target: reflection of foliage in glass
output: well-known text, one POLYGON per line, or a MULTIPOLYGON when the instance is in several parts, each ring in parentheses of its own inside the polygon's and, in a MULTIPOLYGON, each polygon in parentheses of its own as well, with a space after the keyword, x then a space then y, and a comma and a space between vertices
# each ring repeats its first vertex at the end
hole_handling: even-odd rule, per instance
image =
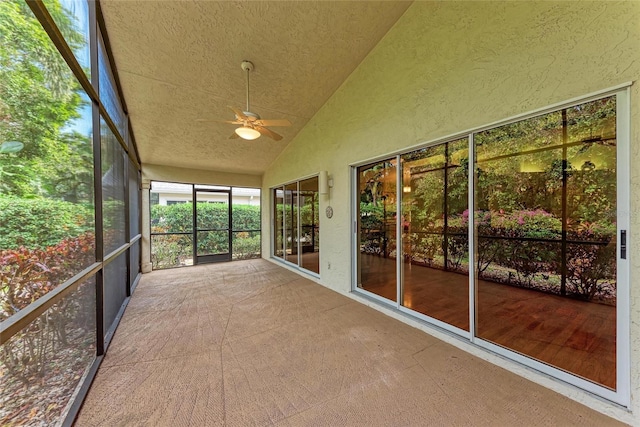
POLYGON ((566 294, 584 299, 615 300, 616 138, 615 120, 616 114, 615 97, 609 97, 479 133, 475 137, 478 150, 476 201, 476 224, 478 228, 478 274, 485 278, 564 294, 565 290, 559 288, 562 273, 566 275, 566 294), (563 222, 567 233, 567 253, 563 268, 561 245, 563 222))

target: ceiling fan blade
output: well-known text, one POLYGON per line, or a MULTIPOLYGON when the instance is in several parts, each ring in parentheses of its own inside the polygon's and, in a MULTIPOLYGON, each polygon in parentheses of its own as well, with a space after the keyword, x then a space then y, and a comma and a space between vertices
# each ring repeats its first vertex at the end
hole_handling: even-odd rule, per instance
POLYGON ((239 138, 239 135, 234 132, 229 138, 230 139, 235 139, 239 138))
POLYGON ((240 125, 244 124, 244 122, 237 120, 233 121, 229 120, 223 120, 205 119, 197 119, 194 121, 202 123, 224 123, 240 125))
POLYGON ((254 126, 254 129, 261 133, 262 135, 267 136, 277 141, 281 140, 283 137, 280 135, 264 127, 260 126, 254 126))
POLYGON ((260 120, 256 120, 255 124, 262 126, 263 126, 286 127, 291 126, 291 122, 289 120, 285 119, 262 119, 260 120))
POLYGON ((235 114, 238 119, 243 120, 247 120, 248 118, 242 111, 238 109, 233 107, 229 107, 235 114))

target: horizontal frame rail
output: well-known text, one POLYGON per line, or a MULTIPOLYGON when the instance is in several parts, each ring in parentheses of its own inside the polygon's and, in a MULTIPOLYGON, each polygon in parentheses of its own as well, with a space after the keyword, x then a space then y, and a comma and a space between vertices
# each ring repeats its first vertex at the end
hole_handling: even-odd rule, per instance
POLYGON ((58 302, 72 291, 85 280, 98 272, 102 267, 102 263, 98 262, 91 265, 62 284, 50 292, 35 301, 26 307, 0 323, 0 346, 6 342, 16 334, 26 327, 48 309, 58 302))
POLYGON ((105 256, 104 263, 105 266, 114 260, 120 255, 130 248, 131 244, 132 243, 125 243, 125 244, 116 249, 107 255, 105 256))
MULTIPOLYGON (((557 239, 539 238, 527 237, 505 236, 477 235, 478 239, 504 240, 519 241, 527 241, 545 243, 562 243, 562 239, 560 237, 557 239)), ((467 233, 426 231, 409 231, 408 234, 424 234, 429 235, 452 236, 467 236, 467 233)), ((605 246, 610 243, 606 241, 584 241, 567 239, 564 241, 568 244, 585 245, 594 245, 605 246)), ((381 230, 376 230, 374 231, 370 231, 363 233, 364 235, 379 234, 385 233, 381 230)), ((616 236, 612 236, 613 239, 616 236)))
POLYGON ((95 262, 48 293, 8 318, 0 322, 0 346, 6 342, 32 322, 49 308, 61 300, 89 277, 93 276, 101 269, 127 250, 142 238, 140 233, 128 243, 126 243, 108 255, 103 262, 95 262))
POLYGON ((152 236, 156 236, 156 235, 160 236, 167 235, 192 235, 193 233, 193 231, 189 231, 187 232, 151 232, 150 235, 152 236))

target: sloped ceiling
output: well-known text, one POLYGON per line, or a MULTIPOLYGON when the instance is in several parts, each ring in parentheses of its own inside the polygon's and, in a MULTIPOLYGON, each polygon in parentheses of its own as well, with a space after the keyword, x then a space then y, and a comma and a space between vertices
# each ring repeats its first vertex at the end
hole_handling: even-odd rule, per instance
POLYGON ((409 6, 411 2, 343 1, 248 1, 125 1, 102 0, 101 5, 110 42, 142 163, 260 175, 264 171, 388 31, 409 6), (266 118, 287 118, 294 124, 288 128, 272 128, 285 137, 279 143, 265 137, 252 141, 228 139, 235 127, 229 124, 197 121, 197 119, 232 120, 234 116, 227 106, 245 108, 245 75, 239 66, 245 58, 256 64, 251 76, 251 110, 266 118))

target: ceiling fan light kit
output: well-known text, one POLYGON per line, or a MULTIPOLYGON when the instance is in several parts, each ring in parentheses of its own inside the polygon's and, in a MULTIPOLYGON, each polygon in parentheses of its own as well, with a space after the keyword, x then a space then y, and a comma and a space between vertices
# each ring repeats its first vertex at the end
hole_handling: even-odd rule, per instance
POLYGON ((231 136, 230 139, 239 137, 248 140, 254 140, 263 135, 267 136, 277 141, 281 140, 282 136, 268 129, 267 126, 292 126, 288 119, 272 120, 264 120, 257 114, 250 111, 249 84, 249 73, 254 70, 254 66, 252 62, 244 60, 241 64, 242 70, 246 72, 246 111, 229 106, 236 116, 234 121, 226 121, 226 123, 240 125, 231 136))
POLYGON ((247 127, 243 126, 236 129, 235 128, 235 133, 240 137, 246 140, 254 140, 261 136, 260 132, 250 127, 247 127))

